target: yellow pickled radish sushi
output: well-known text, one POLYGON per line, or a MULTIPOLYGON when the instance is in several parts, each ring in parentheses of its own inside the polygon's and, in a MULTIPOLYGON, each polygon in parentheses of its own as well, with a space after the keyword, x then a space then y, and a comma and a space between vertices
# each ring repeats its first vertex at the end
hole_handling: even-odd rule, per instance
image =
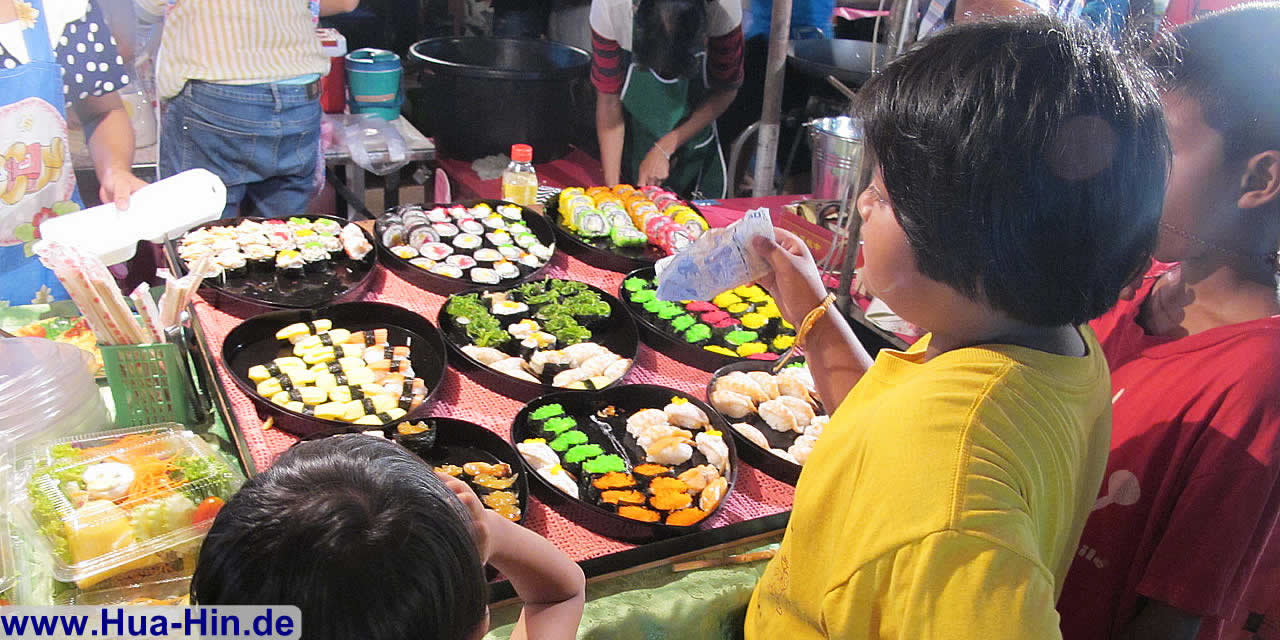
POLYGON ((318 418, 332 420, 342 420, 347 412, 347 403, 341 402, 329 402, 318 405, 314 408, 314 415, 318 418))
POLYGON ((265 365, 256 365, 250 368, 248 372, 248 377, 255 382, 260 382, 266 379, 280 375, 282 373, 291 372, 297 370, 305 370, 307 366, 301 358, 293 357, 278 358, 265 365))
POLYGON ((373 384, 366 384, 364 385, 347 385, 334 387, 328 390, 328 396, 331 402, 346 403, 368 396, 379 395, 387 392, 383 388, 373 384))
POLYGON ((407 415, 407 412, 398 408, 394 408, 387 411, 375 414, 364 415, 354 421, 355 424, 366 425, 382 425, 399 419, 407 415))
POLYGON ((272 396, 281 391, 286 391, 293 388, 310 384, 314 382, 316 375, 309 370, 301 369, 269 378, 258 383, 256 389, 258 394, 264 396, 272 396))
POLYGON ((292 324, 281 329, 276 334, 276 339, 281 340, 287 340, 292 343, 307 336, 329 331, 332 327, 332 321, 327 319, 318 319, 313 321, 292 324))
POLYGON ((345 343, 352 332, 339 328, 318 334, 304 337, 294 343, 294 350, 295 354, 302 350, 309 350, 320 346, 331 347, 336 345, 345 343))
POLYGON ((289 402, 301 402, 307 405, 317 405, 323 403, 327 399, 327 395, 325 391, 316 387, 296 387, 293 389, 279 392, 269 398, 273 403, 284 406, 289 402))
POLYGON ((362 358, 347 356, 339 356, 336 361, 315 364, 311 366, 309 370, 317 374, 324 373, 331 373, 336 374, 368 367, 362 358))
POLYGON ((309 365, 313 365, 319 363, 327 363, 336 360, 337 356, 333 348, 327 348, 323 347, 304 353, 301 357, 304 362, 309 365))
POLYGON ((371 384, 376 381, 374 371, 364 368, 345 372, 341 374, 323 373, 317 375, 314 383, 316 387, 324 390, 327 395, 328 390, 342 386, 371 384))

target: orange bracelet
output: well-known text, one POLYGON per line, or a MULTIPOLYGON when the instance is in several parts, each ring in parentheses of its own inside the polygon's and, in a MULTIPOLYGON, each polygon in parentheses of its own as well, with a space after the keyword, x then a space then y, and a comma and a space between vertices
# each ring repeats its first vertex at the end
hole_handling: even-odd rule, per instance
POLYGON ((806 315, 797 329, 797 333, 794 345, 802 348, 808 334, 815 324, 825 316, 831 304, 835 301, 836 297, 834 293, 830 293, 822 300, 823 301, 806 315))

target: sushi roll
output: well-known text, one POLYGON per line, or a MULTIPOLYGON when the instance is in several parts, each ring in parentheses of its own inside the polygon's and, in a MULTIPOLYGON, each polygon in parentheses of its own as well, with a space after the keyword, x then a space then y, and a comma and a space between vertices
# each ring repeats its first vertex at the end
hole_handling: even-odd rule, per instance
POLYGON ((332 259, 339 259, 343 253, 343 246, 341 238, 337 236, 325 236, 323 235, 319 237, 320 244, 330 253, 332 259))
POLYGON ((426 270, 430 270, 437 262, 428 258, 422 257, 417 257, 415 258, 409 259, 409 264, 418 268, 426 270))
POLYGON ((572 367, 569 357, 562 351, 556 350, 543 350, 534 352, 529 359, 530 368, 537 374, 544 377, 552 377, 572 367))
POLYGON ((300 254, 304 262, 304 268, 307 272, 314 273, 321 273, 327 270, 330 265, 330 254, 326 251, 318 240, 313 240, 305 243, 300 250, 300 254))
POLYGON ((503 260, 503 256, 497 249, 487 248, 480 248, 473 253, 473 257, 480 262, 497 262, 503 260))
POLYGON ((374 249, 366 237, 364 231, 358 226, 352 223, 348 223, 342 230, 340 234, 342 241, 344 251, 351 260, 361 260, 370 252, 374 249))
POLYGON ((530 227, 520 221, 519 223, 512 223, 506 226, 505 230, 513 236, 520 233, 531 233, 530 227))
POLYGON ((296 232, 298 230, 311 230, 314 222, 310 219, 302 217, 290 217, 287 221, 288 226, 296 232))
POLYGON ((415 249, 420 249, 423 245, 439 241, 439 236, 430 224, 425 223, 421 223, 410 227, 406 232, 404 242, 415 249))
POLYGON ((506 280, 516 278, 520 276, 520 271, 517 265, 507 260, 502 260, 494 263, 493 268, 498 274, 500 278, 506 280))
POLYGON ((496 271, 490 268, 479 267, 471 268, 470 275, 470 279, 477 284, 496 284, 501 280, 496 271))
POLYGON ((419 257, 419 252, 411 246, 406 245, 392 247, 390 250, 392 254, 402 259, 409 260, 419 257))
POLYGON ((493 302, 491 306, 491 313, 498 318, 502 322, 504 326, 510 323, 514 323, 525 318, 529 311, 529 306, 525 303, 502 299, 493 302))
POLYGON ((546 262, 531 253, 523 253, 517 260, 519 264, 535 269, 540 268, 546 262))
POLYGON ((304 268, 304 261, 300 252, 292 249, 279 251, 276 255, 275 261, 277 272, 287 277, 297 278, 302 276, 304 268))
POLYGON ((497 213, 507 220, 518 221, 523 220, 523 211, 519 206, 511 205, 500 205, 497 209, 497 213))
POLYGON ((393 247, 405 244, 405 226, 399 222, 390 222, 383 227, 379 234, 380 239, 384 246, 393 247))
POLYGON ((486 203, 481 202, 469 209, 469 213, 473 218, 482 219, 494 213, 493 209, 486 203))
POLYGON ((499 245, 496 248, 505 260, 517 260, 524 251, 513 244, 505 244, 499 245))
POLYGON ((523 357, 529 357, 538 352, 544 350, 552 349, 556 343, 556 339, 554 335, 541 331, 537 331, 520 341, 520 352, 523 357))
POLYGON ((512 244, 513 240, 512 236, 506 231, 499 230, 491 232, 485 234, 485 239, 494 247, 512 244))
POLYGON ((470 251, 480 247, 484 242, 480 236, 468 233, 463 233, 454 237, 452 241, 453 246, 458 249, 470 251))
POLYGON ((274 265, 275 251, 266 244, 252 244, 247 246, 243 247, 243 252, 248 263, 250 270, 260 273, 267 273, 271 271, 274 265))
POLYGON ((596 238, 609 235, 610 231, 610 224, 599 210, 591 209, 582 209, 574 214, 574 226, 578 234, 585 238, 596 238))
POLYGON ((445 264, 463 269, 468 269, 477 266, 477 260, 471 256, 460 254, 449 255, 445 260, 445 264))
POLYGON ((484 226, 490 229, 495 230, 507 228, 508 224, 506 220, 500 215, 495 213, 488 216, 483 219, 482 222, 484 226))
POLYGON ((432 242, 423 245, 418 249, 418 253, 424 257, 437 262, 444 260, 451 255, 454 251, 452 247, 444 243, 438 242, 432 242))
POLYGON ((539 243, 537 237, 531 233, 522 233, 514 236, 514 241, 516 245, 527 250, 530 247, 539 243))
POLYGON ((446 222, 441 223, 433 223, 432 228, 441 239, 449 239, 459 234, 459 228, 454 224, 446 222))
POLYGON ((445 263, 438 263, 430 268, 430 272, 442 276, 457 279, 461 279, 464 275, 464 270, 459 267, 445 263))
POLYGON ((237 250, 229 250, 218 254, 214 260, 215 264, 220 267, 226 278, 241 278, 248 274, 247 260, 244 254, 237 250))
POLYGON ((610 232, 610 240, 615 247, 644 247, 648 242, 648 238, 647 234, 632 227, 623 227, 615 226, 610 232))
POLYGON ((529 252, 536 256, 543 261, 548 261, 551 259, 553 252, 552 248, 540 243, 536 243, 526 248, 529 252))
POLYGON ((427 212, 426 216, 429 221, 433 223, 449 223, 452 219, 446 210, 440 207, 437 207, 427 212))
POLYGON ((311 227, 317 234, 325 236, 336 236, 341 232, 342 225, 336 221, 325 218, 315 219, 311 227))
POLYGON ((457 226, 463 233, 475 235, 483 235, 486 231, 485 226, 477 220, 473 219, 459 220, 457 226))

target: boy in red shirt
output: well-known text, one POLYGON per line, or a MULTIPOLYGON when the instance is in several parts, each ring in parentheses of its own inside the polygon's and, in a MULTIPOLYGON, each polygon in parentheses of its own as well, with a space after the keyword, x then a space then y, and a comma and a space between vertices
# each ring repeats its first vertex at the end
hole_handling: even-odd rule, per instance
MULTIPOLYGON (((1220 638, 1239 606, 1266 611, 1270 603, 1245 602, 1243 596, 1275 525, 1280 507, 1280 305, 1277 295, 1277 250, 1280 246, 1280 24, 1280 3, 1257 3, 1214 14, 1177 29, 1151 60, 1168 80, 1162 96, 1173 152, 1156 259, 1180 264, 1151 270, 1134 297, 1092 323, 1112 370, 1114 416, 1111 454, 1103 484, 1058 605, 1067 640, 1220 638)), ((1256 579, 1248 592, 1277 594, 1280 584, 1261 589, 1256 579)))

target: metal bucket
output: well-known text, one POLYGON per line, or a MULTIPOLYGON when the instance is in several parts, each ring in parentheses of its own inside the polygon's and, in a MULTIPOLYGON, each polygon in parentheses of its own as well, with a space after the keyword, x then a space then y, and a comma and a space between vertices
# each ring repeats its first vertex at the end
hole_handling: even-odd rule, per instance
POLYGON ((857 187, 864 159, 862 123, 859 119, 847 116, 819 118, 807 123, 810 134, 812 153, 812 198, 819 200, 842 200, 849 197, 851 190, 857 187))

